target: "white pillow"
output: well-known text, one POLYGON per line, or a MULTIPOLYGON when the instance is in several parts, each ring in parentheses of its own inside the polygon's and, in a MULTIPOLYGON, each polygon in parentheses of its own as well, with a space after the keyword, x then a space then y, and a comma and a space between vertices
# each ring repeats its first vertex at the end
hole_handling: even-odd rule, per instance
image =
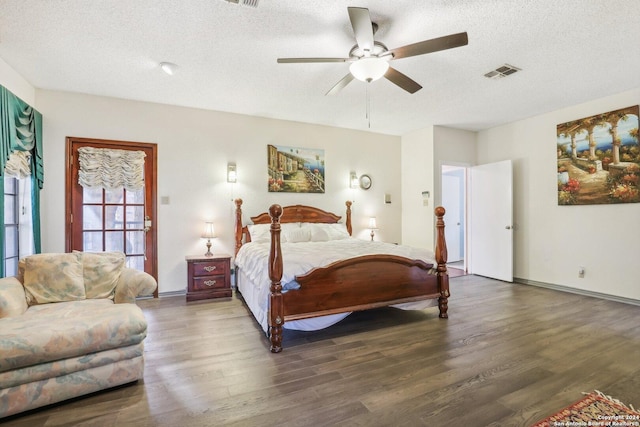
MULTIPOLYGON (((269 243, 271 240, 271 235, 270 230, 271 224, 251 224, 247 226, 252 242, 263 243, 269 243)), ((300 227, 300 223, 285 223, 281 225, 281 242, 286 242, 286 230, 299 229, 300 227)))
POLYGON ((311 236, 310 241, 315 242, 323 242, 328 241, 330 240, 329 235, 322 226, 318 226, 322 224, 314 224, 310 226, 311 236))
POLYGON ((247 226, 249 233, 252 242, 263 243, 270 242, 271 237, 270 236, 270 224, 252 224, 247 226))
POLYGON ((314 241, 319 241, 340 240, 349 238, 350 236, 344 224, 334 223, 330 224, 322 223, 303 223, 301 227, 310 227, 312 235, 311 240, 314 241), (324 232, 327 236, 326 240, 320 240, 325 237, 322 232, 324 232), (316 234, 315 238, 313 237, 314 233, 316 234))
POLYGON ((301 228, 285 230, 284 235, 286 239, 286 242, 293 243, 306 242, 310 241, 311 237, 311 231, 309 227, 301 227, 301 228))
POLYGON ((351 237, 347 229, 345 224, 335 223, 333 224, 328 224, 328 233, 331 240, 340 240, 347 239, 351 237))

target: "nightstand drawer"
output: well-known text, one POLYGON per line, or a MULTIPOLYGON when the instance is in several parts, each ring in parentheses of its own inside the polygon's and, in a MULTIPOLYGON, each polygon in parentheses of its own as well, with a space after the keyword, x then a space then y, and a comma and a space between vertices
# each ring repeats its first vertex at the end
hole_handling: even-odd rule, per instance
POLYGON ((193 272, 194 276, 204 276, 219 275, 223 275, 227 274, 227 267, 229 262, 225 260, 211 260, 213 261, 199 262, 193 262, 193 272))
POLYGON ((217 276, 198 277, 194 277, 193 282, 193 291, 199 291, 211 289, 218 289, 226 287, 226 275, 215 275, 217 276))

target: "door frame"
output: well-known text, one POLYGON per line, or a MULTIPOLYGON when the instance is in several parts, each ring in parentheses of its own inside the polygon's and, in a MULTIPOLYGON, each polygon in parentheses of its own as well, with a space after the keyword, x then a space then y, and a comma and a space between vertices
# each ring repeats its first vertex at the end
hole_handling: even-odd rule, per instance
MULTIPOLYGON (((153 222, 149 231, 151 243, 151 251, 145 250, 145 254, 150 264, 148 273, 152 275, 157 281, 158 277, 157 230, 157 144, 153 143, 138 142, 76 137, 66 137, 65 156, 66 160, 65 177, 65 252, 71 252, 73 247, 72 242, 73 238, 72 229, 72 217, 74 198, 74 183, 78 179, 76 167, 74 170, 74 154, 79 147, 86 146, 115 149, 144 149, 152 152, 151 156, 147 156, 146 161, 150 160, 152 164, 150 173, 151 183, 145 186, 145 198, 148 202, 145 206, 145 214, 148 213, 153 222), (75 175, 71 172, 75 170, 75 175)), ((158 293, 157 286, 153 294, 157 299, 158 293)))
MULTIPOLYGON (((438 204, 442 205, 443 185, 443 175, 447 169, 460 169, 464 170, 463 187, 461 190, 463 194, 463 205, 462 209, 463 213, 461 219, 463 223, 463 243, 462 247, 463 257, 463 270, 465 273, 469 272, 470 244, 469 221, 469 216, 470 190, 471 192, 469 168, 473 167, 468 163, 455 162, 449 161, 440 161, 440 174, 438 178, 440 189, 440 195, 438 204)), ((445 219, 445 227, 447 225, 445 219)))

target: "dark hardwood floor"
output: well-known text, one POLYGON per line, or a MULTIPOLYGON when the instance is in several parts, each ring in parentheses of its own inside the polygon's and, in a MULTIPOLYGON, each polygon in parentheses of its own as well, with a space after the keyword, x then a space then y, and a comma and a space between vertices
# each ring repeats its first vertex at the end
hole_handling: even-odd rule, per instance
POLYGON ((474 276, 452 277, 448 320, 438 319, 437 307, 416 313, 388 308, 353 314, 341 323, 321 331, 305 333, 285 331, 282 354, 269 354, 267 340, 241 301, 236 298, 187 304, 183 296, 140 301, 149 322, 144 381, 3 420, 11 426, 272 426, 528 426, 582 397, 580 393, 598 390, 640 408, 640 307, 523 285, 510 284, 474 276))

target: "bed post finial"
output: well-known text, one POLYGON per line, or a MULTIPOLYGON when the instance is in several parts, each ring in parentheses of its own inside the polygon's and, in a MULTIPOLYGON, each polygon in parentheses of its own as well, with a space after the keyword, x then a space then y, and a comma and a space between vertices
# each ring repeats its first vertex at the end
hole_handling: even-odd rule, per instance
POLYGON ((234 230, 235 234, 235 254, 237 254, 239 250, 242 245, 242 211, 241 207, 243 202, 244 201, 240 198, 233 200, 236 206, 235 217, 235 226, 234 230))
POLYGON ((348 200, 346 202, 346 208, 347 206, 346 213, 346 227, 349 234, 350 235, 352 235, 352 231, 351 212, 351 207, 353 202, 348 200))
POLYGON ((444 217, 446 211, 444 207, 440 206, 435 208, 435 214, 437 218, 436 223, 436 230, 437 234, 436 239, 436 243, 435 256, 437 264, 437 277, 440 296, 438 300, 439 302, 439 318, 448 318, 448 299, 450 295, 449 288, 449 278, 446 265, 448 256, 447 251, 444 228, 445 228, 444 217))
POLYGON ((271 225, 270 229, 271 235, 271 245, 269 259, 269 277, 271 282, 270 289, 270 316, 268 320, 269 324, 269 332, 271 344, 270 351, 276 353, 282 351, 282 329, 284 322, 284 311, 281 281, 283 273, 283 264, 280 238, 281 228, 280 221, 283 211, 282 206, 275 204, 269 208, 269 214, 271 218, 271 225))

